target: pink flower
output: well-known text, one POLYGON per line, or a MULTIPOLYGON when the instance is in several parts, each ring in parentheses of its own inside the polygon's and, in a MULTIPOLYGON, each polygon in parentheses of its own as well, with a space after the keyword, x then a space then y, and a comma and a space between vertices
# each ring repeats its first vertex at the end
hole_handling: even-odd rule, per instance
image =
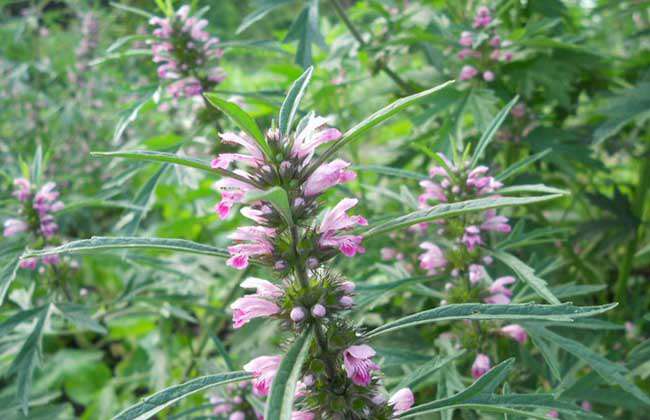
POLYGON ((528 338, 527 333, 524 328, 517 324, 511 324, 505 326, 500 329, 501 333, 509 336, 516 341, 521 344, 525 344, 528 338))
POLYGON ((481 378, 480 377, 490 370, 491 365, 489 357, 487 355, 479 353, 476 357, 472 365, 471 370, 472 377, 475 379, 481 378))
POLYGON ((447 261, 442 250, 436 245, 432 243, 428 242, 423 242, 419 247, 427 251, 426 252, 418 256, 420 263, 420 267, 426 270, 431 274, 436 274, 438 270, 445 267, 447 263, 447 261))
POLYGON ((6 237, 10 237, 15 235, 19 233, 26 232, 29 228, 28 224, 22 220, 18 219, 7 219, 4 223, 4 228, 3 235, 6 237))
POLYGON ((503 61, 508 62, 512 60, 513 56, 512 52, 511 52, 508 51, 503 54, 503 61))
POLYGON ((367 226, 367 220, 361 216, 350 216, 345 213, 357 204, 358 200, 354 199, 346 198, 340 201, 335 207, 326 213, 320 225, 317 230, 321 235, 318 243, 323 247, 336 247, 346 256, 351 257, 359 253, 364 253, 365 249, 361 244, 362 240, 362 236, 340 234, 340 232, 351 229, 356 225, 367 226))
POLYGON ((500 57, 501 57, 501 53, 499 49, 494 49, 490 54, 490 59, 494 61, 499 61, 500 57))
POLYGON ((271 316, 280 313, 280 307, 274 303, 268 300, 255 295, 248 295, 240 298, 233 302, 230 307, 233 311, 233 327, 237 329, 248 323, 253 318, 271 316))
POLYGON ((13 183, 18 188, 12 193, 18 200, 22 202, 26 201, 30 198, 31 194, 31 186, 30 182, 26 179, 22 178, 16 178, 13 183))
POLYGON ((350 163, 340 159, 337 159, 333 161, 322 165, 315 170, 305 183, 304 192, 306 196, 314 196, 333 186, 354 180, 356 177, 356 173, 345 169, 350 166, 350 163))
POLYGON ((315 419, 315 415, 311 412, 307 411, 296 411, 292 412, 291 420, 313 420, 315 419))
POLYGON ((463 60, 469 57, 471 57, 475 56, 475 51, 468 48, 465 48, 458 52, 457 57, 461 60, 463 60))
POLYGON ((472 33, 468 31, 465 31, 461 33, 461 38, 460 36, 459 44, 464 47, 471 47, 473 43, 472 34, 472 33))
MULTIPOLYGON (((221 201, 215 206, 215 210, 219 215, 222 220, 229 215, 230 211, 234 204, 241 202, 247 192, 257 190, 246 182, 230 178, 223 178, 213 184, 213 187, 221 192, 221 201)), ((238 170, 233 171, 239 175, 247 177, 247 174, 238 170)))
POLYGON ((251 289, 252 288, 256 289, 256 295, 260 297, 269 298, 273 298, 280 297, 284 295, 284 291, 279 287, 272 283, 266 280, 254 277, 249 277, 239 285, 243 288, 251 289))
POLYGON ((254 394, 261 397, 268 395, 271 385, 281 362, 282 358, 281 356, 261 356, 252 360, 247 364, 243 366, 244 371, 252 373, 255 377, 252 381, 254 394))
POLYGON ((248 152, 248 156, 246 158, 248 162, 257 166, 263 162, 265 158, 263 153, 255 140, 245 133, 241 132, 239 133, 227 132, 220 135, 222 143, 229 144, 236 144, 241 146, 248 152))
POLYGON ((42 258, 42 260, 43 264, 48 265, 58 265, 61 261, 60 256, 55 254, 53 255, 47 255, 42 258))
POLYGON ((352 345, 343 352, 344 366, 348 376, 354 384, 361 386, 369 386, 371 379, 371 372, 375 370, 380 370, 379 366, 373 363, 371 359, 376 353, 369 345, 352 345))
POLYGON ((478 74, 478 69, 477 71, 474 67, 467 65, 465 65, 461 70, 459 77, 462 81, 470 80, 478 74))
POLYGON ((421 187, 425 188, 425 192, 418 197, 420 208, 424 208, 428 207, 428 202, 431 200, 435 200, 441 202, 446 202, 448 201, 445 190, 441 185, 435 182, 427 180, 424 180, 419 183, 421 187))
POLYGON ((240 411, 236 411, 236 412, 231 413, 229 417, 229 420, 245 420, 246 418, 246 416, 244 412, 240 411))
POLYGON ((526 113, 526 107, 524 103, 519 103, 513 107, 511 111, 511 113, 514 117, 519 119, 524 117, 526 113))
POLYGON ((480 235, 480 229, 476 226, 471 225, 465 228, 464 234, 461 240, 462 243, 466 245, 467 249, 471 252, 473 252, 475 248, 483 243, 482 239, 480 235))
POLYGON ((354 300, 352 297, 348 296, 342 296, 339 301, 340 304, 345 308, 349 308, 353 306, 354 304, 354 300))
POLYGON ((275 229, 259 226, 244 226, 237 229, 229 238, 241 242, 234 245, 229 246, 228 250, 232 257, 227 260, 227 265, 237 269, 243 269, 248 266, 249 258, 255 256, 270 255, 273 253, 274 247, 271 241, 275 236, 275 229))
POLYGON ((388 404, 392 406, 394 415, 398 415, 410 409, 413 405, 415 401, 413 393, 409 388, 403 388, 399 390, 389 399, 388 404))
POLYGON ((313 316, 317 318, 321 318, 325 316, 327 312, 325 307, 321 304, 317 304, 312 307, 312 308, 311 312, 313 316))
POLYGON ((489 43, 491 47, 497 48, 501 46, 501 39, 498 35, 494 35, 496 36, 493 36, 489 43))
POLYGON ((469 279, 471 284, 474 285, 484 278, 485 274, 485 267, 479 264, 470 264, 469 269, 469 279))
POLYGON ((489 288, 490 295, 483 300, 487 303, 494 304, 507 304, 511 302, 512 291, 505 286, 515 283, 515 278, 511 276, 504 276, 506 277, 501 277, 495 280, 489 288))
POLYGON ((587 402, 586 400, 581 403, 581 406, 584 411, 588 411, 589 412, 593 410, 592 405, 588 400, 587 402))
POLYGON ((488 70, 483 73, 483 79, 488 82, 490 82, 494 80, 495 76, 493 72, 488 70))
POLYGON ((389 261, 395 259, 398 254, 398 251, 393 248, 385 247, 380 250, 381 259, 385 261, 389 261))
POLYGON ((485 222, 479 226, 481 230, 499 232, 504 233, 508 233, 512 230, 508 223, 509 219, 504 216, 496 216, 496 209, 491 209, 485 212, 485 222))
POLYGON ((38 262, 38 258, 25 258, 20 261, 19 266, 20 268, 24 269, 35 270, 38 262))
POLYGON ((557 410, 554 409, 548 412, 548 416, 549 418, 553 418, 557 419, 559 418, 559 414, 557 410))
POLYGON ((305 123, 299 125, 298 131, 295 136, 294 142, 292 146, 291 153, 294 157, 300 158, 309 161, 313 155, 317 147, 325 143, 337 140, 341 137, 340 131, 334 128, 327 127, 327 119, 318 116, 309 115, 305 123))
POLYGON ((477 11, 477 13, 474 19, 474 23, 473 24, 474 28, 479 28, 488 26, 492 21, 489 9, 485 6, 481 6, 477 11))
POLYGON ((303 308, 299 307, 295 307, 291 310, 290 315, 291 321, 298 322, 302 321, 305 317, 305 312, 303 308))

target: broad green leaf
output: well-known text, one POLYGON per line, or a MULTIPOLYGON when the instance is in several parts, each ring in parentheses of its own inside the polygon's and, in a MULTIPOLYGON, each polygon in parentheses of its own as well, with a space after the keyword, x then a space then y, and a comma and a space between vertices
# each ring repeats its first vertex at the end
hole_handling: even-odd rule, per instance
POLYGON ((298 110, 302 99, 310 82, 313 71, 313 67, 311 65, 299 78, 294 81, 285 98, 282 104, 279 115, 279 128, 281 133, 286 136, 290 132, 293 121, 298 110))
POLYGON ((524 282, 534 290, 541 297, 552 304, 560 304, 560 300, 551 292, 546 281, 536 276, 534 269, 529 266, 511 254, 501 251, 494 251, 490 254, 512 269, 520 280, 524 282))
POLYGON ((88 308, 82 305, 71 303, 60 303, 55 306, 63 316, 82 330, 86 330, 102 334, 107 334, 106 328, 90 316, 88 308))
POLYGON ((499 181, 503 181, 520 172, 526 168, 530 165, 543 158, 553 150, 549 148, 544 150, 519 161, 513 164, 504 170, 494 178, 499 181))
POLYGON ((188 396, 205 389, 234 382, 238 382, 251 379, 252 375, 246 372, 230 372, 221 374, 211 375, 200 377, 189 381, 183 384, 172 386, 143 399, 141 403, 134 405, 123 411, 113 418, 115 420, 144 420, 152 417, 162 410, 180 400, 188 396))
POLYGON ((93 253, 96 251, 112 249, 150 249, 165 250, 223 257, 229 257, 229 253, 225 250, 211 246, 182 239, 152 238, 128 237, 92 237, 94 238, 74 241, 70 242, 58 247, 54 247, 40 250, 27 250, 20 258, 39 257, 46 255, 77 253, 93 253))
POLYGON ((497 115, 492 121, 487 129, 483 133, 474 151, 469 167, 473 168, 477 165, 480 158, 481 158, 487 147, 492 140, 494 136, 516 102, 518 101, 519 97, 515 96, 497 115))
POLYGON ((358 139, 364 134, 372 128, 380 124, 406 108, 426 98, 439 92, 455 81, 451 80, 430 89, 402 98, 383 108, 377 111, 345 132, 342 137, 323 153, 323 155, 312 164, 308 173, 309 174, 332 156, 340 149, 353 141, 358 139))
POLYGON ((272 384, 269 396, 266 403, 266 407, 264 415, 265 419, 287 420, 291 419, 295 394, 295 388, 298 380, 301 373, 302 367, 312 341, 313 332, 309 328, 295 341, 283 357, 272 384))
POLYGON ((539 336, 555 344, 567 352, 589 364, 603 379, 609 383, 618 385, 625 391, 629 393, 647 405, 650 405, 650 397, 625 376, 631 374, 625 366, 609 361, 604 357, 578 342, 555 333, 543 327, 529 323, 525 325, 526 330, 532 330, 539 336))
POLYGON ((21 409, 26 416, 29 408, 29 401, 31 392, 32 380, 35 368, 40 364, 42 353, 42 340, 43 330, 51 310, 51 304, 48 304, 39 311, 36 325, 24 343, 9 369, 7 375, 17 374, 17 396, 21 404, 21 409))
POLYGON ((283 188, 276 186, 264 191, 251 191, 245 196, 243 202, 246 203, 250 203, 262 200, 267 201, 282 215, 288 226, 293 225, 292 214, 287 193, 283 188))
POLYGON ((20 260, 18 256, 14 256, 0 271, 0 306, 4 302, 4 298, 11 284, 15 278, 19 267, 20 260))
POLYGON ((538 196, 520 197, 487 197, 460 202, 447 204, 439 204, 428 209, 418 210, 405 215, 394 218, 386 222, 375 225, 363 232, 363 237, 370 237, 386 233, 420 223, 457 216, 462 214, 487 210, 496 208, 531 204, 555 199, 564 195, 563 194, 547 194, 538 196))
POLYGON ((549 305, 531 304, 515 304, 499 305, 466 303, 468 304, 451 304, 420 312, 385 324, 365 334, 365 338, 372 338, 393 331, 418 325, 436 322, 465 319, 474 320, 506 320, 510 321, 535 320, 543 320, 569 322, 576 318, 593 316, 607 311, 618 305, 612 304, 597 306, 574 306, 570 304, 549 305))
POLYGON ((273 159, 272 153, 262 132, 253 118, 236 104, 232 102, 219 98, 216 94, 210 93, 203 94, 208 101, 208 102, 220 110, 232 120, 234 124, 256 141, 260 147, 260 148, 269 159, 273 159))
POLYGON ((450 397, 419 405, 412 408, 401 415, 400 418, 408 418, 440 410, 466 401, 473 397, 485 392, 489 392, 494 389, 503 382, 512 368, 514 363, 514 359, 510 358, 498 364, 479 378, 471 385, 457 394, 450 397))
POLYGON ((236 34, 239 34, 255 23, 263 18, 269 13, 278 8, 282 6, 293 2, 295 0, 263 0, 256 10, 244 17, 244 18, 239 26, 236 31, 236 34))

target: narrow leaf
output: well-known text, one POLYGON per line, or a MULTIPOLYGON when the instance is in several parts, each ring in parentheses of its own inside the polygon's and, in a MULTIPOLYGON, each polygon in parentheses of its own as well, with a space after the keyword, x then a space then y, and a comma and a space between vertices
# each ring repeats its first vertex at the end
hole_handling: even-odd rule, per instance
POLYGON ((560 304, 560 300, 553 294, 544 280, 536 276, 534 269, 530 267, 520 260, 511 254, 506 253, 502 251, 495 251, 490 254, 492 255, 512 269, 520 280, 524 281, 528 285, 541 297, 552 304, 560 304))
POLYGON ((516 95, 496 116, 482 135, 474 151, 470 164, 470 168, 474 168, 477 164, 482 155, 503 122, 508 115, 511 109, 520 98, 516 95))
POLYGON ((504 170, 494 178, 499 181, 503 181, 518 173, 530 165, 543 158, 549 154, 553 150, 549 148, 542 151, 517 162, 513 164, 504 170))
POLYGON ((246 372, 232 372, 220 374, 204 376, 189 381, 183 384, 172 386, 143 399, 141 403, 134 405, 115 416, 112 420, 141 420, 148 419, 154 416, 159 412, 174 403, 188 396, 205 389, 234 382, 238 382, 251 379, 252 375, 246 372))
POLYGON ((15 278, 19 267, 20 260, 17 256, 8 262, 2 269, 0 272, 0 306, 4 302, 4 298, 11 284, 15 278))
POLYGON ((313 66, 310 66, 299 78, 294 81, 285 98, 282 104, 279 115, 279 127, 280 131, 283 135, 287 135, 290 132, 292 124, 301 102, 311 79, 313 71, 313 66))

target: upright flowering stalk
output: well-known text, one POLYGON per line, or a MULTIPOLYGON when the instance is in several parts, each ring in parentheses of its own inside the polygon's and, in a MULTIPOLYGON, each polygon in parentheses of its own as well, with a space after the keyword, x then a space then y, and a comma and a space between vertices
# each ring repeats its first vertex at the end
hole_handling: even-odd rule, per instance
MULTIPOLYGON (((13 195, 20 205, 15 217, 9 218, 4 221, 3 235, 8 238, 17 235, 29 235, 34 242, 34 246, 41 248, 58 243, 55 238, 59 228, 53 215, 64 208, 63 202, 59 200, 59 195, 54 182, 48 182, 37 189, 30 181, 24 178, 18 178, 14 180, 15 189, 13 195)), ((20 267, 26 269, 35 270, 39 262, 38 258, 30 258, 21 260, 20 267)), ((58 255, 42 257, 41 263, 45 265, 56 265, 61 261, 58 255)))
POLYGON ((463 63, 459 76, 460 81, 468 81, 480 76, 487 83, 494 81, 496 77, 495 72, 499 62, 508 62, 512 60, 512 52, 507 50, 511 43, 502 39, 497 32, 497 27, 498 23, 492 18, 490 10, 485 5, 478 8, 472 27, 473 26, 474 31, 467 30, 462 32, 458 42, 460 50, 458 51, 457 56, 463 63))
MULTIPOLYGON (((299 382, 296 386, 294 419, 338 418, 355 419, 388 419, 408 409, 413 403, 412 392, 403 390, 391 400, 382 397, 378 381, 380 369, 374 349, 364 342, 359 331, 347 320, 346 313, 353 307, 355 285, 329 269, 326 263, 339 254, 349 258, 365 252, 361 237, 354 230, 367 224, 366 218, 351 213, 358 202, 354 198, 344 198, 327 211, 323 209, 323 194, 332 187, 355 180, 356 174, 350 170, 350 163, 340 159, 325 160, 317 154, 319 146, 339 140, 342 132, 330 126, 326 118, 309 113, 297 123, 294 131, 289 123, 282 129, 274 127, 268 129, 262 139, 254 137, 255 131, 225 133, 220 136, 223 142, 240 146, 242 150, 236 153, 220 153, 212 162, 212 167, 222 171, 232 169, 236 177, 224 177, 214 185, 222 197, 215 209, 220 218, 227 218, 237 209, 255 225, 240 227, 230 236, 234 243, 228 248, 231 255, 227 262, 232 268, 243 269, 253 263, 269 267, 275 274, 276 280, 249 278, 240 285, 252 291, 231 304, 234 328, 239 328, 257 318, 270 318, 280 321, 285 328, 297 336, 313 330, 315 339, 304 362, 299 382)), ((253 393, 260 398, 269 395, 278 369, 282 362, 282 355, 258 356, 243 367, 253 374, 253 393)))
POLYGON ((154 62, 158 64, 158 74, 161 79, 170 82, 167 87, 169 94, 176 100, 182 97, 194 97, 212 89, 224 80, 225 74, 218 64, 219 60, 223 56, 223 51, 219 46, 219 39, 204 31, 209 21, 190 15, 190 6, 184 5, 177 10, 173 15, 166 17, 154 17, 150 19, 150 24, 156 27, 153 31, 154 39, 151 44, 154 62))

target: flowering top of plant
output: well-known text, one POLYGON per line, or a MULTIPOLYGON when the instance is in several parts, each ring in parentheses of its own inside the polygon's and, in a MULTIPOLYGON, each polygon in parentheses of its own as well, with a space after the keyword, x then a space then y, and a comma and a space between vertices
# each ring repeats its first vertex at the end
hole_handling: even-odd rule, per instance
POLYGON ((240 269, 247 267, 250 258, 257 258, 283 272, 288 266, 287 262, 292 259, 285 216, 266 200, 251 199, 255 194, 275 187, 282 188, 287 195, 287 205, 294 225, 309 226, 300 241, 301 259, 309 264, 310 268, 315 268, 324 260, 332 256, 335 249, 350 257, 364 252, 360 236, 347 233, 356 226, 366 225, 367 221, 362 216, 350 216, 347 212, 357 204, 357 200, 349 198, 342 200, 317 223, 315 218, 320 210, 319 198, 328 188, 356 179, 356 174, 349 169, 350 163, 338 158, 324 163, 314 158, 318 146, 338 140, 341 136, 340 130, 328 126, 325 118, 309 114, 299 122, 295 131, 283 136, 278 128, 270 128, 265 135, 268 152, 248 134, 228 132, 221 135, 223 143, 240 145, 247 153, 221 153, 212 162, 212 168, 227 169, 236 162, 242 167, 233 171, 237 178, 224 178, 215 183, 215 188, 221 192, 221 200, 215 208, 221 218, 227 217, 236 203, 249 202, 249 206, 243 207, 240 213, 258 224, 255 226, 240 227, 231 237, 237 243, 228 248, 232 256, 227 262, 231 266, 240 269))
POLYGON ((175 14, 164 18, 154 17, 150 19, 150 24, 156 26, 153 32, 155 39, 152 43, 153 62, 158 63, 158 74, 161 79, 174 81, 166 88, 174 99, 197 96, 212 89, 225 78, 225 74, 218 64, 218 60, 223 56, 223 51, 219 46, 219 39, 211 36, 205 31, 208 21, 195 16, 190 16, 190 6, 184 5, 177 10, 175 14))
MULTIPOLYGON (((23 233, 30 234, 40 247, 47 245, 54 237, 59 229, 53 214, 65 208, 63 202, 59 200, 59 193, 54 182, 45 183, 38 190, 27 178, 18 178, 14 180, 15 189, 13 195, 21 205, 16 218, 5 219, 3 234, 6 238, 23 233)), ((20 266, 27 269, 36 269, 38 258, 28 258, 21 261, 20 266)), ((57 255, 43 257, 43 263, 49 265, 59 264, 60 259, 57 255)))
POLYGON ((465 81, 470 80, 482 73, 482 78, 487 82, 492 82, 496 76, 494 70, 495 65, 501 61, 508 62, 512 60, 512 52, 504 50, 512 44, 508 41, 504 41, 497 33, 496 28, 496 24, 492 17, 489 9, 484 6, 478 7, 473 26, 476 32, 468 31, 463 31, 459 40, 460 50, 457 55, 460 60, 467 63, 462 68, 459 75, 459 79, 465 81))

